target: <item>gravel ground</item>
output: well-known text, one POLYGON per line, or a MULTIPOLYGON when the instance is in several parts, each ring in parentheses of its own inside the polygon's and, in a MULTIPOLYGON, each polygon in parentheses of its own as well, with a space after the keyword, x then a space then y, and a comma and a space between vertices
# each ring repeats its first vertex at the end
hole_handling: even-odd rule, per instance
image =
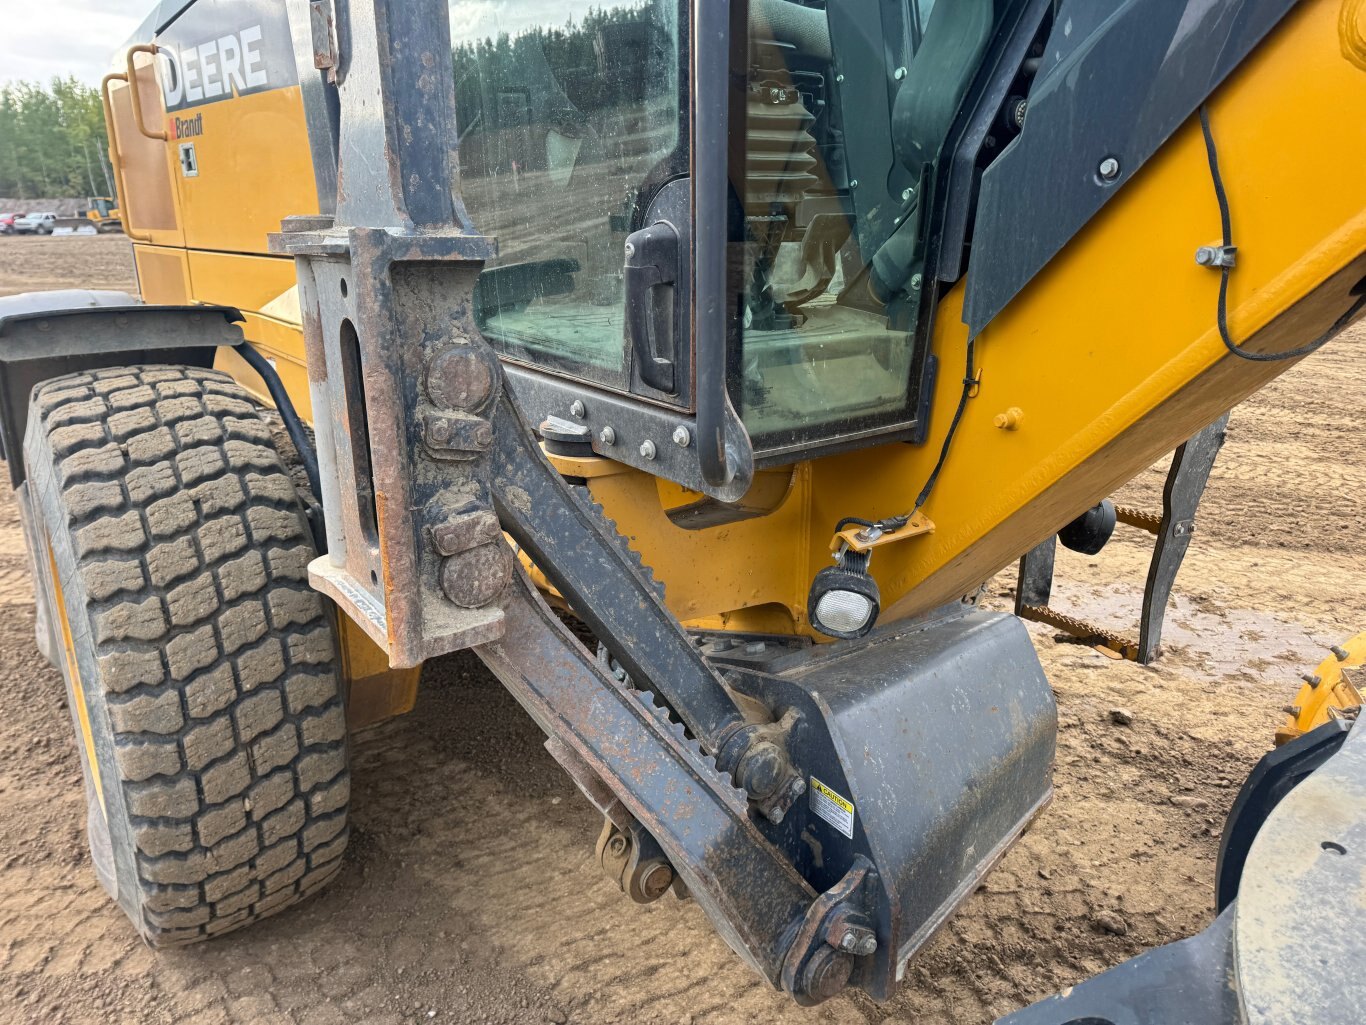
MULTIPOLYGON (((654 1023, 808 1022, 976 1025, 1209 923, 1218 832, 1241 779, 1265 749, 1300 672, 1318 662, 1326 646, 1366 626, 1365 561, 1356 535, 1366 518, 1366 460, 1356 411, 1366 407, 1366 333, 1359 329, 1271 385, 1234 413, 1228 444, 1216 466, 1167 628, 1167 652, 1153 668, 1117 662, 1032 625, 1037 647, 1057 693, 1061 715, 1055 801, 979 892, 910 967, 904 987, 888 1005, 842 997, 814 1010, 796 1009, 763 986, 729 952, 694 905, 667 899, 644 909, 631 906, 592 863, 599 820, 541 747, 542 736, 475 659, 457 656, 427 666, 416 713, 356 738, 354 754, 353 840, 342 875, 317 899, 260 925, 202 946, 160 953, 145 948, 95 882, 85 849, 79 767, 59 677, 34 648, 31 594, 14 505, 0 498, 0 871, 0 1021, 156 1023, 511 1022, 654 1023), (1111 720, 1115 707, 1132 714, 1128 726, 1111 720)), ((0 293, 53 286, 132 287, 126 239, 0 239, 0 293)), ((1135 623, 1147 552, 1144 540, 1124 529, 1094 560, 1062 553, 1056 602, 1123 629, 1135 623)), ((1155 467, 1124 489, 1124 501, 1153 508, 1159 500, 1162 470, 1155 467)), ((990 588, 989 602, 1008 608, 1014 573, 1003 573, 990 588)))

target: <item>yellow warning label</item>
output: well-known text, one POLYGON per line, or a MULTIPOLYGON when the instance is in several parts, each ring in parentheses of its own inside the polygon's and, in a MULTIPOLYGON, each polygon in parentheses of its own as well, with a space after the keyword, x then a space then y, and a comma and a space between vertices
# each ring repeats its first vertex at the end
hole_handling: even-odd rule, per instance
POLYGON ((848 838, 853 838, 854 808, 853 803, 814 777, 810 777, 809 796, 809 805, 812 812, 836 828, 848 838))

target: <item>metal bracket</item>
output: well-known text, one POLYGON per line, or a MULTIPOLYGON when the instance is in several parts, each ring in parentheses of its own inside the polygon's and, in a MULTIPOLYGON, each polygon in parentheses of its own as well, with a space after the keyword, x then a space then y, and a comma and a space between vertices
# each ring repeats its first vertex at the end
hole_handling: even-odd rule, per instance
POLYGON ((1116 506, 1117 521, 1157 536, 1144 590, 1139 635, 1136 640, 1056 610, 1050 606, 1057 536, 1050 537, 1020 559, 1014 614, 1025 619, 1042 622, 1082 640, 1102 645, 1127 659, 1147 666, 1158 656, 1167 605, 1177 575, 1193 537, 1195 516, 1217 454, 1224 443, 1229 414, 1225 414, 1178 448, 1174 454, 1163 493, 1163 510, 1160 515, 1125 506, 1116 506))
POLYGON ((1217 269, 1234 267, 1236 263, 1237 247, 1232 245, 1209 245, 1198 247, 1195 256, 1195 260, 1198 265, 1217 269))

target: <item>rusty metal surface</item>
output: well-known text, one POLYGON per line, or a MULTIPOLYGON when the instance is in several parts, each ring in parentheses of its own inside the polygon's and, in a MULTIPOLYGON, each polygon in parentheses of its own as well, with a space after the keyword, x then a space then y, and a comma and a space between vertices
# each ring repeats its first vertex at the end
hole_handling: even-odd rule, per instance
MULTIPOLYGON (((455 196, 459 177, 447 139, 453 138, 453 82, 425 70, 449 50, 446 4, 437 1, 358 0, 348 6, 344 45, 325 62, 339 108, 335 217, 292 217, 271 241, 272 251, 295 256, 314 408, 333 413, 318 419, 317 437, 330 552, 310 566, 311 579, 385 649, 393 666, 414 666, 431 657, 492 639, 503 629, 497 598, 511 577, 511 559, 491 542, 443 552, 428 532, 459 512, 490 511, 488 450, 494 438, 485 413, 497 401, 500 383, 470 310, 473 287, 494 245, 473 232, 455 196)), ((335 41, 330 4, 310 4, 306 15, 317 50, 335 41)))
POLYGON ((1161 528, 1161 515, 1133 507, 1116 505, 1115 509, 1117 521, 1155 535, 1161 528))
MULTIPOLYGON (((512 400, 501 403, 492 415, 495 436, 493 494, 501 523, 574 610, 603 641, 632 678, 660 693, 708 753, 722 757, 723 768, 746 780, 746 760, 756 751, 759 739, 745 732, 755 725, 745 718, 729 691, 663 601, 649 571, 616 534, 612 524, 574 492, 547 460, 512 400)), ((783 750, 780 765, 766 786, 750 790, 766 815, 781 817, 793 798, 797 776, 783 750)))
POLYGON ((750 817, 747 800, 684 733, 644 696, 612 678, 601 663, 576 640, 521 572, 505 597, 506 638, 474 649, 544 731, 574 753, 658 842, 672 865, 728 945, 775 987, 795 927, 816 895, 783 855, 759 833, 750 817))
POLYGON ((1105 647, 1128 660, 1136 661, 1138 657, 1138 642, 1086 621, 1057 611, 1046 605, 1027 605, 1022 605, 1018 613, 1022 618, 1040 622, 1053 627, 1079 640, 1105 647))

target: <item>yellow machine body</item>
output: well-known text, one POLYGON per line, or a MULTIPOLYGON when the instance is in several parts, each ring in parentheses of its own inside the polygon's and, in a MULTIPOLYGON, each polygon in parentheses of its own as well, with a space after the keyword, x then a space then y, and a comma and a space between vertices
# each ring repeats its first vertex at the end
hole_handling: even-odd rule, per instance
MULTIPOLYGON (((915 615, 964 595, 1293 363, 1245 362, 1226 353, 1214 324, 1218 276, 1194 261, 1196 246, 1219 242, 1220 222, 1198 122, 1193 116, 976 339, 979 380, 919 528, 880 545, 870 567, 882 593, 883 621, 915 615)), ((1284 350, 1319 336, 1343 314, 1366 275, 1366 74, 1360 29, 1337 0, 1312 0, 1292 11, 1208 101, 1241 245, 1229 301, 1230 333, 1252 352, 1284 350)), ((285 216, 318 211, 300 89, 293 85, 165 113, 150 54, 130 53, 128 72, 107 79, 112 146, 143 296, 149 303, 222 303, 242 310, 246 338, 272 360, 304 419, 312 417, 292 260, 267 254, 267 236, 285 216), (184 175, 177 134, 192 130, 197 173, 184 175), (152 136, 138 130, 134 102, 152 136)), ((671 483, 604 458, 560 461, 561 470, 586 479, 594 497, 663 583, 671 609, 689 626, 815 636, 805 610, 812 576, 830 563, 832 526, 843 516, 891 517, 908 510, 936 460, 958 396, 968 334, 961 317, 964 289, 961 281, 942 298, 932 344, 941 365, 925 444, 890 443, 759 472, 755 490, 766 515, 696 531, 674 526, 666 511, 698 497, 671 483)), ((416 673, 389 671, 383 656, 359 630, 344 624, 354 714, 366 722, 412 707, 416 673)), ((262 384, 234 353, 223 351, 219 364, 264 397, 262 384)))

